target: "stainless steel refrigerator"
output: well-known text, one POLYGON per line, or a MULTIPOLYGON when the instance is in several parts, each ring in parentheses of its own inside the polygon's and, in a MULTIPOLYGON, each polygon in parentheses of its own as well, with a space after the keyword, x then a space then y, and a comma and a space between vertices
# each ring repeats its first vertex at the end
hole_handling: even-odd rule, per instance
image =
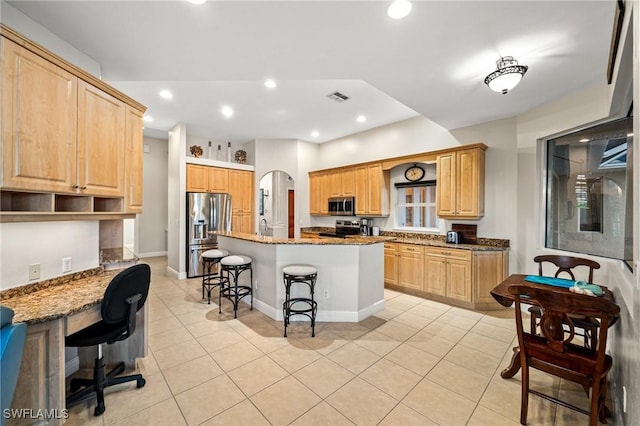
POLYGON ((200 256, 206 250, 217 248, 217 241, 216 236, 209 233, 211 231, 230 231, 232 218, 231 201, 231 195, 224 193, 201 193, 187 192, 186 197, 187 231, 186 229, 187 246, 187 278, 202 276, 203 271, 200 256))

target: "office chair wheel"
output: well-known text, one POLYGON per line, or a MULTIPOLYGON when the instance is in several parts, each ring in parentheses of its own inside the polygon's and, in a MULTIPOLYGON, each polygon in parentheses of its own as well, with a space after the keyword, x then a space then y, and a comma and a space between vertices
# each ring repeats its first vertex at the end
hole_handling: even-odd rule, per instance
POLYGON ((103 402, 102 404, 98 404, 95 409, 94 414, 95 416, 99 416, 103 414, 105 411, 105 406, 103 402))
POLYGON ((143 378, 136 380, 137 384, 137 388, 141 388, 145 386, 146 382, 147 381, 143 378))

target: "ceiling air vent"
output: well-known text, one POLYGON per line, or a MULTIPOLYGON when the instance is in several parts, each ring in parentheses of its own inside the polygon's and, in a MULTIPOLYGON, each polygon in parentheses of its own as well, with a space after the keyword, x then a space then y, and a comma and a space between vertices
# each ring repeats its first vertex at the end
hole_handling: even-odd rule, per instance
POLYGON ((350 98, 349 97, 341 93, 336 91, 325 96, 337 102, 341 103, 346 101, 350 98))

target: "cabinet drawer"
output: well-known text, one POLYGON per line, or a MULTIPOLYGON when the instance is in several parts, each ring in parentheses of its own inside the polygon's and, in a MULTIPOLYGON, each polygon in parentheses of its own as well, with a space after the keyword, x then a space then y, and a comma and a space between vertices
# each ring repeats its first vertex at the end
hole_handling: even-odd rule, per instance
POLYGON ((449 259, 456 259, 469 261, 471 260, 472 250, 466 250, 456 249, 444 247, 430 247, 426 249, 425 254, 431 256, 445 257, 449 259))
POLYGON ((410 244, 399 244, 398 247, 401 255, 423 255, 424 253, 424 247, 422 246, 410 244))
POLYGON ((398 244, 396 243, 384 243, 384 251, 387 253, 394 253, 398 251, 398 244))

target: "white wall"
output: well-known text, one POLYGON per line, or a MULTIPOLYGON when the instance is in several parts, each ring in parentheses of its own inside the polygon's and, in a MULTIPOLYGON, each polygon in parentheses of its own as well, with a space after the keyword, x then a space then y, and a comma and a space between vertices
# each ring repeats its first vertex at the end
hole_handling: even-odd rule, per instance
POLYGON ((100 64, 71 45, 59 38, 48 30, 25 15, 4 1, 0 1, 0 21, 24 36, 41 45, 47 49, 63 58, 69 62, 100 79, 101 77, 101 68, 100 64))
POLYGON ((138 215, 136 221, 138 232, 138 239, 137 254, 142 257, 166 255, 167 251, 168 213, 168 140, 144 137, 143 176, 143 213, 138 215))
POLYGON ((168 147, 168 158, 170 158, 167 168, 168 208, 167 213, 168 241, 167 248, 168 262, 167 271, 170 275, 181 278, 186 278, 186 240, 185 194, 186 176, 186 156, 184 148, 186 144, 186 125, 178 124, 169 132, 168 147))
POLYGON ((72 257, 72 272, 77 272, 99 266, 99 223, 95 221, 77 221, 71 222, 54 222, 6 223, 0 224, 0 288, 5 289, 30 283, 28 276, 28 264, 41 263, 41 278, 32 282, 48 279, 62 275, 62 259, 66 257, 72 257))

